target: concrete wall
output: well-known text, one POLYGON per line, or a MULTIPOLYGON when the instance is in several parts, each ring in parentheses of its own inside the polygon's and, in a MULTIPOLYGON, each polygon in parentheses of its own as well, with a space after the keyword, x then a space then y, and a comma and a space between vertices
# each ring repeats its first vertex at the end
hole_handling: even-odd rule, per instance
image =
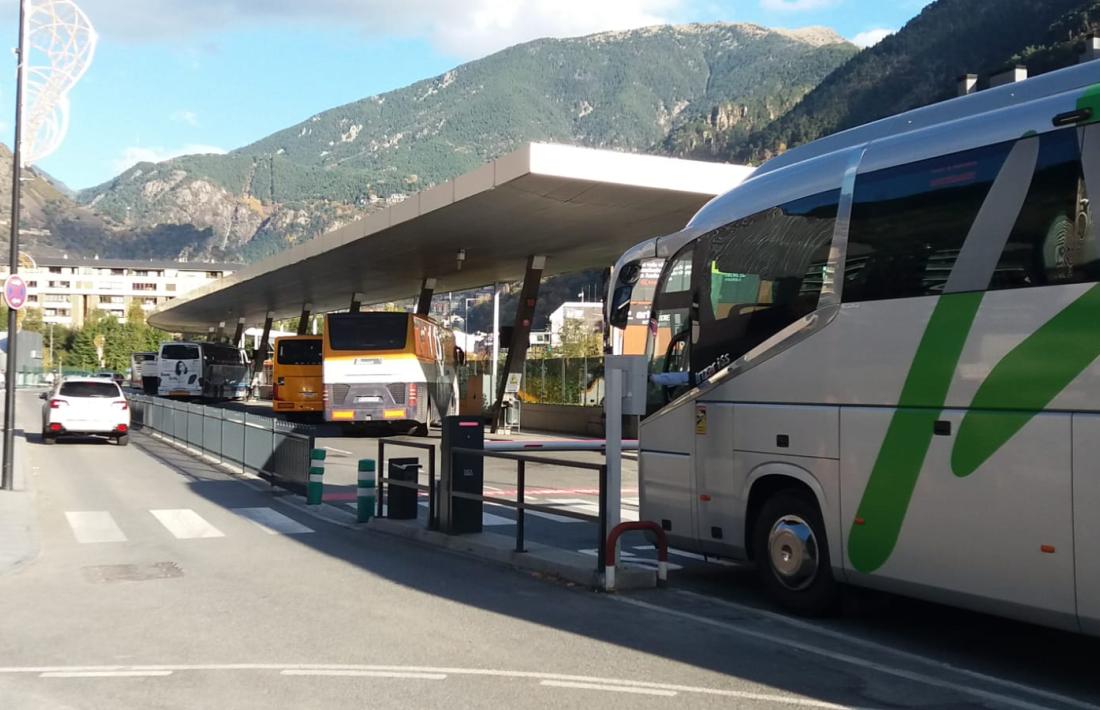
MULTIPOLYGON (((531 431, 555 433, 602 438, 604 434, 603 407, 569 405, 524 403, 521 410, 521 427, 523 431, 531 431)), ((624 417, 623 434, 625 438, 637 438, 637 417, 624 417)))

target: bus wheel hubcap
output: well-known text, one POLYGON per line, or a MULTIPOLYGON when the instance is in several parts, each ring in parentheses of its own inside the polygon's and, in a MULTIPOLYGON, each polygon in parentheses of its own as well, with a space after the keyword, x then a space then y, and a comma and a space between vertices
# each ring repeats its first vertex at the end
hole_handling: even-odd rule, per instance
POLYGON ((786 587, 793 590, 801 590, 810 585, 816 576, 818 568, 818 551, 817 542, 812 529, 809 524, 798 516, 787 515, 779 518, 773 526, 769 535, 768 548, 771 566, 778 580, 786 587))

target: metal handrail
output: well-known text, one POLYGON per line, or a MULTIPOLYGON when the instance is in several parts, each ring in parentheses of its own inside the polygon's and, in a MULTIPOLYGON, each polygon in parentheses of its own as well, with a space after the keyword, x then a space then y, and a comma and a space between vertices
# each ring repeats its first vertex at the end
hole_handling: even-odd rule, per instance
POLYGON ((607 465, 507 452, 499 452, 463 447, 453 447, 450 453, 454 453, 515 461, 517 478, 515 501, 492 496, 478 495, 457 491, 450 492, 453 497, 497 504, 517 510, 515 552, 525 552, 525 521, 527 509, 577 519, 597 522, 599 530, 597 569, 602 575, 605 571, 605 557, 607 538, 607 465), (525 502, 526 466, 527 462, 548 465, 598 471, 599 477, 598 516, 593 516, 541 505, 532 505, 525 502))

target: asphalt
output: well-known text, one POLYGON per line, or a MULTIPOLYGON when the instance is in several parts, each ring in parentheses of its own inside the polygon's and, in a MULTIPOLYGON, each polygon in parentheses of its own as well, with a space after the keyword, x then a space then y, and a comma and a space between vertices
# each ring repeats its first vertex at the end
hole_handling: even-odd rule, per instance
MULTIPOLYGON (((1092 668, 1098 642, 961 612, 896 602, 826 622, 807 622, 778 615, 754 598, 747 570, 710 564, 696 578, 682 570, 669 589, 609 596, 315 517, 300 507, 297 498, 233 476, 141 434, 128 449, 92 440, 43 448, 31 434, 25 448, 38 542, 38 556, 0 575, 0 708, 158 708, 751 707, 1089 707, 1098 700, 1092 668), (938 644, 925 646, 925 638, 945 633, 938 644), (245 513, 279 529, 264 530, 245 513), (947 616, 921 631, 935 613, 947 616), (894 620, 891 611, 916 616, 894 620)), ((20 393, 20 421, 37 429, 38 404, 31 393, 20 393)))

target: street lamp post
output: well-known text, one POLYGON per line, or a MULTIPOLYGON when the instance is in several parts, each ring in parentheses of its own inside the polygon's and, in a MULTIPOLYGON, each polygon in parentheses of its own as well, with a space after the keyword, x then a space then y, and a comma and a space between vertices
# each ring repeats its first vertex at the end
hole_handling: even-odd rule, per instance
MULTIPOLYGON (((21 140, 23 95, 25 80, 25 50, 26 16, 25 0, 20 0, 17 58, 16 100, 13 147, 12 200, 10 221, 9 256, 9 278, 18 272, 18 246, 22 169, 21 140)), ((13 488, 13 460, 14 436, 17 309, 9 307, 8 312, 5 390, 2 467, 0 474, 0 489, 9 490, 13 488)))

